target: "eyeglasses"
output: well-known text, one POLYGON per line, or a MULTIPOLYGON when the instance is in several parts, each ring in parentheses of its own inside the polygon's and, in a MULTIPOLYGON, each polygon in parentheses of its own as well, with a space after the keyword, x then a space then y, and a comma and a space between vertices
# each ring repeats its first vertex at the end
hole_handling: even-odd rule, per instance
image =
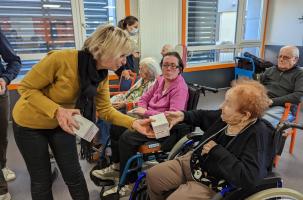
POLYGON ((179 66, 173 63, 164 63, 163 62, 162 67, 165 68, 171 67, 171 69, 175 69, 180 67, 179 66))
POLYGON ((284 55, 280 55, 279 54, 278 59, 281 59, 285 61, 289 60, 293 57, 291 57, 284 55))

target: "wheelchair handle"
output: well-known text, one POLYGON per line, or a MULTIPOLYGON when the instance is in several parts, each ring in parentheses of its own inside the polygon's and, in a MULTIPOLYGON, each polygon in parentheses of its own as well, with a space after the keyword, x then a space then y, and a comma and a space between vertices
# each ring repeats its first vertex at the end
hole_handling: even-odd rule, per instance
POLYGON ((289 128, 297 128, 303 130, 303 124, 299 124, 287 122, 283 122, 281 125, 281 130, 285 130, 289 128))
POLYGON ((303 124, 299 124, 287 122, 283 122, 283 123, 278 124, 277 131, 276 130, 277 134, 279 132, 281 132, 285 130, 291 128, 297 128, 303 130, 303 124))
POLYGON ((187 83, 190 85, 196 87, 205 95, 205 91, 209 91, 215 93, 219 92, 218 91, 218 89, 217 88, 207 87, 209 86, 204 86, 194 83, 187 83))

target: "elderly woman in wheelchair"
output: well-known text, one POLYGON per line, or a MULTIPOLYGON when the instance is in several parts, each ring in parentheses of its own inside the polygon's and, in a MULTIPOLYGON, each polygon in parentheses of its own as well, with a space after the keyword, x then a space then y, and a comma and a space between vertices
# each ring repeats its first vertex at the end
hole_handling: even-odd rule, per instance
MULTIPOLYGON (((162 64, 162 76, 158 77, 155 83, 140 99, 138 103, 139 107, 134 109, 134 113, 142 117, 147 117, 167 111, 172 111, 185 110, 186 108, 188 97, 188 88, 186 83, 181 74, 184 68, 182 60, 177 52, 170 52, 164 56, 162 64)), ((92 171, 92 175, 102 180, 116 180, 121 177, 124 169, 129 158, 135 155, 140 145, 144 144, 146 142, 155 140, 155 135, 143 135, 138 132, 131 131, 119 126, 112 126, 110 132, 112 155, 111 159, 113 164, 106 168, 92 171)), ((121 196, 127 196, 131 191, 131 185, 136 179, 136 172, 128 174, 126 181, 126 185, 121 189, 121 196)), ((103 197, 113 199, 109 196, 117 192, 118 186, 111 189, 103 193, 103 197)))
POLYGON ((218 191, 228 183, 236 187, 240 187, 244 189, 249 189, 253 187, 265 177, 271 168, 273 154, 272 149, 272 134, 274 130, 272 126, 266 121, 260 118, 269 105, 271 100, 267 97, 265 87, 255 81, 247 80, 239 80, 233 83, 233 87, 227 91, 224 102, 221 106, 221 110, 213 111, 200 110, 185 112, 167 112, 167 118, 172 126, 182 121, 200 127, 204 132, 200 144, 191 151, 176 159, 162 163, 153 167, 147 171, 147 188, 150 199, 154 200, 167 199, 171 200, 184 199, 210 199, 218 191))

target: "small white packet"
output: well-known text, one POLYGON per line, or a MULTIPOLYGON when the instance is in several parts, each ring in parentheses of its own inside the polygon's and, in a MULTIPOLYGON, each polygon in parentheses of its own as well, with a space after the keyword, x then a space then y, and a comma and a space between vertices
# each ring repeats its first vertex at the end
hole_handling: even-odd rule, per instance
POLYGON ((79 129, 74 129, 74 133, 81 138, 87 140, 85 141, 91 142, 94 137, 98 131, 99 129, 94 123, 80 115, 73 115, 74 120, 78 123, 79 127, 79 129))
POLYGON ((161 113, 156 115, 150 116, 150 119, 156 120, 153 122, 151 122, 152 127, 155 134, 156 138, 157 139, 169 136, 170 134, 169 127, 169 123, 164 113, 161 113))

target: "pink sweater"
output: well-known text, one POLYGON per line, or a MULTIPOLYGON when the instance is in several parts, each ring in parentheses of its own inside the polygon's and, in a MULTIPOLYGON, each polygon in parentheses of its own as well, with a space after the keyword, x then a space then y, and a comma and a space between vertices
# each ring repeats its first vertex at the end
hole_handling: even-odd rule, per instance
POLYGON ((149 116, 161 113, 167 111, 176 111, 185 110, 187 105, 188 97, 188 88, 186 83, 184 79, 181 75, 177 75, 179 76, 171 83, 169 87, 163 95, 162 93, 164 85, 164 80, 163 76, 158 77, 155 83, 139 100, 138 105, 140 107, 146 108, 145 116, 149 116))

